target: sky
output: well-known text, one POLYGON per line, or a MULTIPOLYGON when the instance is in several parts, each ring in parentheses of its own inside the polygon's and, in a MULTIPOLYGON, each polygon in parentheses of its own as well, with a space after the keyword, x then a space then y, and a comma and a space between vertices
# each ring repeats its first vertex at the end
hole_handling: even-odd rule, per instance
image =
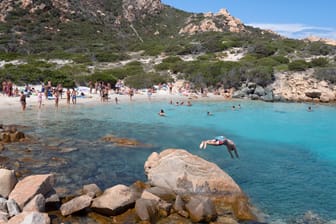
POLYGON ((232 16, 241 20, 246 25, 272 30, 286 37, 300 39, 310 36, 315 36, 332 39, 336 40, 336 0, 161 0, 162 3, 184 11, 197 13, 202 12, 210 12, 217 13, 221 8, 226 8, 232 16))

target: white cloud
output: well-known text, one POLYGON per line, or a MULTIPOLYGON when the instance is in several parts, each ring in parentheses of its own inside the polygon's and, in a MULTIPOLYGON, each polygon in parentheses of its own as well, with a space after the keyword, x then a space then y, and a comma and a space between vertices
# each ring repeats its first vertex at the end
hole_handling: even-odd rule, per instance
POLYGON ((336 28, 311 26, 302 24, 272 24, 254 23, 250 23, 252 24, 247 24, 245 25, 256 27, 263 29, 268 29, 287 37, 292 38, 300 39, 305 38, 309 36, 315 36, 325 38, 334 39, 336 40, 336 28))

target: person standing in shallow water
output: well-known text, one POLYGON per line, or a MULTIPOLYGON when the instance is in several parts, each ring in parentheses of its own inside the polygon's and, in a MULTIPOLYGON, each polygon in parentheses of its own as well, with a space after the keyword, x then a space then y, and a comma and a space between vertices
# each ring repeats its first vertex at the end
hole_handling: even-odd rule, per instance
POLYGON ((39 109, 41 109, 42 103, 42 98, 43 96, 42 91, 39 91, 37 96, 38 98, 38 105, 39 109))
POLYGON ((22 90, 20 98, 20 102, 22 107, 22 111, 25 111, 26 109, 26 96, 22 90))
POLYGON ((75 104, 76 104, 77 93, 75 89, 74 88, 71 94, 72 96, 72 103, 75 104))
POLYGON ((67 89, 66 93, 67 103, 68 104, 70 104, 71 94, 70 89, 67 89))
POLYGON ((55 91, 55 107, 58 108, 59 102, 59 95, 60 95, 58 91, 55 91))

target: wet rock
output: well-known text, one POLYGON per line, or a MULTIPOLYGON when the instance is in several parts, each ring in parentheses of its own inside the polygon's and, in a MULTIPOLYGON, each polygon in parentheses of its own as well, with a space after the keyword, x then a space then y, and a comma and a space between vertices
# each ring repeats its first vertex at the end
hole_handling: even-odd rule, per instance
POLYGON ((65 153, 69 153, 75 151, 79 150, 77 149, 79 148, 71 147, 64 147, 66 148, 61 148, 60 152, 65 153))
POLYGON ((10 143, 11 141, 10 134, 6 132, 2 132, 4 133, 0 133, 1 137, 0 137, 2 140, 2 142, 6 143, 10 143))
POLYGON ((135 207, 136 214, 137 214, 141 221, 147 221, 151 223, 155 223, 159 216, 159 214, 156 206, 158 202, 154 200, 145 199, 141 198, 141 199, 136 200, 135 207))
POLYGON ((174 202, 176 197, 176 194, 171 190, 167 188, 159 187, 152 187, 148 189, 147 190, 147 191, 155 195, 168 202, 174 202))
POLYGON ((0 196, 7 198, 13 189, 17 182, 17 179, 13 170, 4 169, 0 169, 0 196))
POLYGON ((24 224, 50 224, 50 219, 47 213, 31 212, 23 212, 18 215, 12 218, 11 218, 7 224, 19 224, 17 223, 24 224))
POLYGON ((60 200, 59 195, 55 192, 53 191, 49 193, 45 196, 45 207, 46 211, 56 210, 58 209, 60 204, 60 200))
POLYGON ((134 206, 136 198, 136 196, 132 190, 128 187, 124 185, 117 185, 115 186, 110 188, 104 191, 104 193, 100 196, 94 199, 91 208, 98 213, 108 215, 116 215, 120 214, 124 212, 128 209, 134 206))
POLYGON ((190 217, 191 221, 196 222, 207 222, 214 221, 217 217, 217 213, 215 207, 213 203, 209 198, 205 197, 192 197, 189 202, 185 206, 190 215, 190 217))
POLYGON ((3 198, 0 198, 0 212, 8 213, 6 212, 8 212, 7 207, 7 200, 3 198))
POLYGON ((147 145, 138 141, 133 139, 123 138, 117 137, 113 135, 108 135, 102 138, 103 141, 112 143, 116 144, 120 146, 129 147, 133 147, 137 146, 144 147, 150 147, 150 145, 147 145))
POLYGON ((83 195, 78 197, 77 197, 63 204, 62 205, 60 209, 62 215, 65 216, 69 215, 82 210, 86 208, 90 207, 92 201, 92 197, 91 197, 87 195, 83 195))
POLYGON ((15 216, 20 213, 20 209, 18 205, 15 200, 11 199, 10 198, 7 202, 7 206, 9 217, 11 217, 15 216))
POLYGON ((9 217, 8 213, 0 211, 0 224, 5 223, 7 223, 9 218, 9 217))
POLYGON ((144 190, 141 196, 142 199, 152 200, 158 202, 161 200, 160 197, 157 196, 151 193, 146 190, 144 190))
POLYGON ((39 194, 45 195, 53 190, 54 180, 54 176, 51 174, 47 174, 43 175, 35 175, 29 176, 25 178, 18 182, 12 192, 10 194, 8 198, 13 199, 17 202, 21 209, 36 195, 39 194))
POLYGON ((83 194, 85 194, 93 198, 98 196, 102 194, 102 190, 95 184, 91 184, 87 185, 84 185, 82 190, 83 194))
POLYGON ((20 140, 25 138, 25 136, 23 132, 17 131, 13 133, 10 133, 10 138, 11 142, 16 142, 20 141, 20 140))
POLYGON ((29 201, 29 202, 23 209, 23 211, 30 212, 44 212, 45 210, 45 206, 46 202, 45 197, 41 194, 39 194, 29 201))
POLYGON ((180 195, 177 195, 176 198, 175 202, 173 206, 174 210, 183 217, 187 218, 189 217, 189 213, 185 210, 185 203, 180 195))
POLYGON ((156 224, 173 224, 171 223, 178 224, 192 224, 193 222, 188 219, 183 217, 176 213, 172 214, 166 218, 163 218, 159 220, 156 224))

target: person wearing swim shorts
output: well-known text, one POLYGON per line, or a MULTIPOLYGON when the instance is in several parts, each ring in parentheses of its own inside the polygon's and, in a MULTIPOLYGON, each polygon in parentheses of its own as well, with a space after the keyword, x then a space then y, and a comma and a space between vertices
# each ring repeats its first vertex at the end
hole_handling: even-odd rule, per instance
POLYGON ((232 159, 233 157, 234 159, 233 153, 233 151, 236 157, 236 158, 240 158, 239 157, 235 143, 231 140, 226 138, 223 136, 218 136, 213 139, 207 140, 202 141, 200 145, 200 149, 206 149, 207 145, 219 146, 224 145, 226 146, 229 153, 232 159))

